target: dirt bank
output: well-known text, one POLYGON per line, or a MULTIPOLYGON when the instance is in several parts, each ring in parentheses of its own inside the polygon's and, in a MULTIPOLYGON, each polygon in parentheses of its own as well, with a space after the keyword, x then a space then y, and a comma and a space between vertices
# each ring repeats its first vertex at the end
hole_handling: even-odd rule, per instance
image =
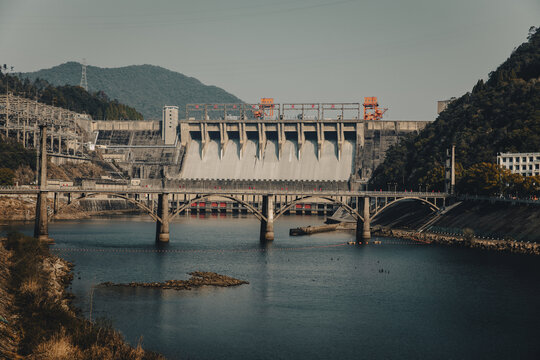
POLYGON ((18 221, 33 220, 35 215, 35 199, 19 197, 0 197, 0 222, 14 221, 18 221))
MULTIPOLYGON (((0 197, 0 223, 6 223, 12 221, 33 221, 35 218, 35 206, 36 208, 35 198, 23 197, 0 197)), ((68 211, 62 212, 56 215, 54 219, 80 219, 89 218, 91 214, 87 212, 85 212, 79 204, 73 204, 68 211)), ((52 199, 48 199, 48 208, 52 210, 53 204, 52 199)), ((60 208, 65 205, 64 201, 59 203, 60 208)))
POLYGON ((143 350, 140 344, 135 348, 126 343, 121 334, 116 331, 106 322, 94 323, 78 316, 71 304, 71 296, 66 290, 72 279, 71 269, 72 265, 64 260, 50 254, 48 247, 35 239, 18 234, 10 234, 7 239, 3 239, 0 249, 0 358, 13 359, 68 359, 79 360, 102 359, 165 359, 160 355, 143 350))
MULTIPOLYGON (((112 199, 87 199, 73 203, 67 208, 67 204, 63 199, 58 202, 59 212, 53 216, 53 220, 80 219, 86 219, 95 216, 121 215, 130 214, 139 214, 142 212, 136 206, 124 200, 112 199)), ((35 218, 35 198, 22 196, 14 197, 5 196, 0 198, 0 223, 6 223, 12 221, 33 221, 35 218)), ((48 199, 48 204, 49 212, 51 212, 54 205, 52 199, 48 199)))

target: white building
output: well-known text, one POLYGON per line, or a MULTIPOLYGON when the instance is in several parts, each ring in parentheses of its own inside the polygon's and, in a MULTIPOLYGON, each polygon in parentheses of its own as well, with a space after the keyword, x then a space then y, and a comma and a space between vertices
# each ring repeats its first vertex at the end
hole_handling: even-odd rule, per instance
POLYGON ((536 152, 534 153, 499 153, 497 157, 497 164, 502 166, 509 170, 513 173, 517 173, 526 176, 540 175, 540 152, 536 152))
POLYGON ((163 110, 162 121, 162 139, 166 145, 171 145, 175 144, 177 136, 178 118, 178 106, 164 106, 163 110))

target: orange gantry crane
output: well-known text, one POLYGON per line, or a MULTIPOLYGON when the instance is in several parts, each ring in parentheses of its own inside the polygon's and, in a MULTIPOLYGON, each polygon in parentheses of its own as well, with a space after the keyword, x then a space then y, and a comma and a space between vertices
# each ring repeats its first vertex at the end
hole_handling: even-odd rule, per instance
POLYGON ((272 98, 261 98, 260 104, 259 105, 259 109, 253 112, 256 119, 268 117, 270 118, 273 117, 274 103, 274 99, 272 98))
POLYGON ((389 109, 387 108, 379 108, 379 103, 378 105, 377 97, 364 97, 364 120, 381 120, 383 116, 383 114, 389 109))

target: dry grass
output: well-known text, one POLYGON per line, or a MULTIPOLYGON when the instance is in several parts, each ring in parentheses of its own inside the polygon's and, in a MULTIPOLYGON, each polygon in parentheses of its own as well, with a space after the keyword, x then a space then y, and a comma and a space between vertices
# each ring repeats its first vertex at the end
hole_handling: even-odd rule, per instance
POLYGON ((27 279, 21 284, 20 288, 20 292, 24 294, 32 294, 37 295, 42 289, 39 279, 35 278, 36 277, 32 277, 28 279, 27 279))
MULTIPOLYGON (((70 306, 69 297, 65 289, 69 284, 72 277, 70 264, 50 254, 47 246, 35 239, 16 233, 9 233, 3 245, 10 253, 9 258, 17 261, 3 263, 0 267, 0 278, 5 284, 4 291, 9 292, 16 314, 16 322, 21 334, 14 349, 6 349, 13 353, 16 347, 19 355, 31 360, 61 360, 65 359, 82 360, 106 359, 115 360, 152 360, 163 359, 161 355, 143 350, 140 344, 136 347, 130 346, 119 332, 115 331, 111 324, 105 321, 90 322, 77 316, 70 306)), ((7 252, 0 252, 0 259, 7 260, 7 252)), ((10 304, 3 304, 0 298, 0 310, 10 304)), ((1 346, 6 341, 0 341, 1 346)), ((15 355, 7 358, 17 358, 15 355)))
POLYGON ((76 346, 72 345, 70 340, 65 334, 61 333, 53 337, 49 340, 38 345, 33 355, 28 359, 37 360, 74 360, 81 359, 82 355, 80 351, 76 346))

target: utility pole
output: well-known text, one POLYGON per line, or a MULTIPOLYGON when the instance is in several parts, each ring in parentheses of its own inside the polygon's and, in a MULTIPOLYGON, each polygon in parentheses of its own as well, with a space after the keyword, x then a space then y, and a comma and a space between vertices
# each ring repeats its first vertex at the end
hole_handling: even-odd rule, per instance
POLYGON ((451 184, 450 191, 451 195, 454 195, 455 191, 455 146, 453 143, 451 151, 451 184))
POLYGON ((455 191, 455 145, 452 145, 452 149, 447 149, 446 153, 445 168, 445 192, 449 194, 453 195, 455 191))
MULTIPOLYGON (((5 124, 6 130, 5 128, 6 134, 6 140, 9 136, 9 132, 8 128, 9 124, 9 106, 10 108, 9 99, 9 72, 4 66, 4 68, 6 71, 6 106, 5 113, 6 117, 5 124)), ((13 69, 13 67, 10 68, 13 69)))

